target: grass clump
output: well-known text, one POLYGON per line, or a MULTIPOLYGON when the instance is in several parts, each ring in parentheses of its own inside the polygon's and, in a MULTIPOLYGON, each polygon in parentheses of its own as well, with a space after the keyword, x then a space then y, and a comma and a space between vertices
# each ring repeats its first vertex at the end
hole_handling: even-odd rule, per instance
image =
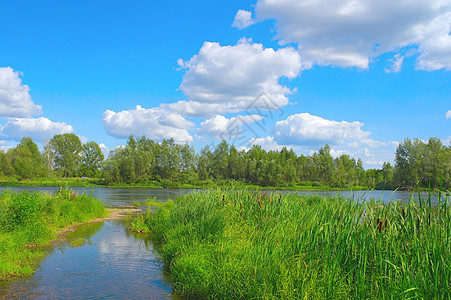
POLYGON ((434 206, 430 202, 389 203, 373 202, 363 203, 349 199, 289 194, 284 195, 246 191, 230 192, 214 191, 186 195, 176 200, 161 204, 155 213, 143 215, 135 222, 136 228, 141 224, 151 231, 154 244, 172 277, 175 292, 186 297, 220 299, 248 299, 252 298, 275 299, 339 299, 444 298, 449 297, 451 272, 451 242, 450 207, 447 203, 447 198, 439 197, 440 203, 434 206))
POLYGON ((56 236, 57 230, 79 223, 83 223, 95 218, 106 216, 107 212, 100 201, 87 194, 79 195, 69 190, 60 189, 56 194, 50 195, 36 192, 32 193, 27 192, 15 193, 7 191, 0 194, 0 280, 4 280, 10 277, 27 275, 32 273, 37 260, 45 254, 44 247, 56 236))

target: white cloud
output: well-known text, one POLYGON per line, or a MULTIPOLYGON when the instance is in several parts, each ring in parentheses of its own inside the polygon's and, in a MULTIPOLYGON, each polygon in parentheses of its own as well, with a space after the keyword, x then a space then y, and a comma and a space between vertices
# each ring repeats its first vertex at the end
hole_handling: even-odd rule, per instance
POLYGON ((446 119, 451 119, 451 110, 448 110, 446 113, 446 119))
POLYGON ((221 115, 218 115, 201 123, 201 127, 198 131, 199 134, 207 135, 212 138, 219 139, 228 139, 235 138, 241 135, 245 129, 242 128, 245 126, 257 122, 263 119, 263 117, 256 114, 242 116, 241 115, 229 119, 221 115))
POLYGON ((393 58, 388 60, 391 64, 392 65, 388 68, 386 68, 383 70, 387 73, 396 73, 400 72, 404 60, 404 56, 401 56, 398 52, 393 58))
POLYGON ((262 148, 263 149, 267 151, 274 150, 280 150, 284 147, 283 146, 278 144, 274 139, 274 137, 268 136, 267 137, 259 138, 252 138, 249 140, 249 144, 252 145, 260 145, 262 148))
POLYGON ((28 86, 23 84, 20 76, 21 74, 9 67, 0 67, 0 117, 29 117, 32 115, 37 115, 41 113, 41 105, 36 105, 32 102, 28 86))
POLYGON ((246 39, 241 39, 236 46, 222 46, 218 43, 205 42, 198 54, 194 56, 188 61, 179 60, 179 65, 186 70, 180 88, 189 100, 166 105, 169 109, 187 116, 198 116, 210 117, 219 114, 249 110, 258 106, 260 109, 265 106, 272 106, 266 109, 274 110, 289 103, 286 95, 293 92, 288 88, 280 84, 279 80, 283 77, 290 79, 295 78, 301 70, 301 59, 296 50, 290 47, 280 49, 276 51, 270 48, 266 49, 260 44, 254 43, 246 39))
POLYGON ((252 13, 249 11, 247 11, 239 9, 234 19, 234 21, 232 25, 232 27, 235 27, 239 29, 244 29, 254 24, 255 22, 252 18, 252 13))
POLYGON ((31 137, 34 141, 39 142, 46 142, 52 138, 56 134, 60 134, 69 133, 73 132, 73 127, 63 122, 53 122, 47 118, 43 117, 37 118, 10 118, 4 126, 0 128, 0 133, 4 134, 6 139, 20 141, 24 137, 31 137))
POLYGON ((132 134, 136 136, 140 136, 144 135, 148 138, 158 141, 173 138, 175 142, 180 143, 193 142, 192 136, 186 130, 194 125, 185 119, 179 114, 170 111, 161 107, 146 109, 138 105, 135 109, 118 112, 107 110, 104 113, 102 118, 103 124, 108 134, 117 138, 127 138, 132 134))
POLYGON ((346 121, 336 122, 338 121, 329 120, 306 113, 302 113, 298 114, 292 115, 285 120, 279 121, 275 124, 274 133, 276 141, 286 144, 312 144, 310 145, 330 143, 331 144, 342 144, 346 142, 359 141, 366 139, 370 134, 370 132, 362 131, 361 127, 365 124, 355 121, 351 123, 346 121))
POLYGON ((425 70, 451 69, 451 38, 450 34, 451 16, 451 0, 420 0, 400 1, 382 0, 376 1, 354 0, 339 0, 335 1, 323 0, 284 0, 280 1, 270 0, 258 0, 255 8, 256 20, 272 19, 276 20, 277 37, 281 43, 293 42, 298 43, 300 51, 304 59, 313 64, 349 67, 367 68, 372 59, 383 53, 393 52, 397 53, 404 47, 417 46, 421 53, 417 62, 417 68, 425 70))

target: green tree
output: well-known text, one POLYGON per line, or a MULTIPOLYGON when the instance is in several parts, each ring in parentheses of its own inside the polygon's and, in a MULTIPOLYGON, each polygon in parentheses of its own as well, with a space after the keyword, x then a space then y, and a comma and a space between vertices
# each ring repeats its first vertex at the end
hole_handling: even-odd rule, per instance
POLYGON ((82 145, 79 138, 75 134, 71 133, 62 134, 56 135, 49 141, 48 146, 49 151, 51 151, 51 155, 54 159, 52 164, 59 175, 65 177, 69 177, 78 176, 82 157, 82 145))
POLYGON ((99 177, 101 174, 101 164, 104 159, 104 156, 99 146, 96 142, 92 141, 88 142, 82 146, 81 173, 83 176, 92 177, 99 177))
POLYGON ((17 177, 21 179, 31 179, 39 177, 43 177, 45 174, 45 169, 43 160, 40 152, 37 145, 33 141, 30 137, 24 137, 21 141, 12 152, 12 164, 15 170, 17 177))

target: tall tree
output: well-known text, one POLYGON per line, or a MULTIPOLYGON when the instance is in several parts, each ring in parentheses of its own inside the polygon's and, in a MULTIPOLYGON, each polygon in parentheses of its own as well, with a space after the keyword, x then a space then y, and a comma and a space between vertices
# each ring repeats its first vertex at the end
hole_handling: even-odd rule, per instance
POLYGON ((55 170, 63 177, 69 177, 78 176, 82 157, 82 145, 79 138, 75 134, 71 133, 62 134, 56 135, 49 141, 49 149, 54 157, 54 162, 53 162, 55 170))
POLYGON ((104 159, 104 156, 99 146, 96 142, 92 141, 88 142, 82 146, 82 153, 81 168, 80 168, 82 176, 93 177, 99 177, 101 174, 101 164, 104 159))

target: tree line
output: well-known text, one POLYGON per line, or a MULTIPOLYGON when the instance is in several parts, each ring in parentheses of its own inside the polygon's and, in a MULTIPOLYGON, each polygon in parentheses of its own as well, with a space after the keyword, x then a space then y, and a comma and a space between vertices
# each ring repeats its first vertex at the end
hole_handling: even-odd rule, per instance
POLYGON ((73 134, 56 135, 45 145, 41 153, 31 138, 24 138, 16 147, 0 152, 0 177, 7 177, 19 179, 33 179, 47 177, 78 177, 101 178, 105 184, 163 182, 177 182, 193 184, 201 182, 217 182, 231 180, 263 186, 326 185, 332 187, 345 188, 359 186, 391 189, 397 187, 431 186, 436 187, 441 185, 446 188, 451 187, 451 147, 444 146, 438 138, 432 138, 426 143, 418 139, 406 139, 397 146, 395 157, 395 166, 385 162, 381 169, 364 169, 361 159, 355 159, 346 154, 333 158, 330 153, 331 148, 327 144, 311 156, 298 155, 291 149, 285 148, 267 151, 256 145, 247 151, 241 150, 223 140, 214 149, 207 145, 197 153, 192 146, 177 144, 171 139, 159 143, 145 137, 137 138, 130 136, 125 146, 119 147, 110 152, 109 157, 105 159, 98 144, 93 141, 82 144, 79 138, 73 134))

